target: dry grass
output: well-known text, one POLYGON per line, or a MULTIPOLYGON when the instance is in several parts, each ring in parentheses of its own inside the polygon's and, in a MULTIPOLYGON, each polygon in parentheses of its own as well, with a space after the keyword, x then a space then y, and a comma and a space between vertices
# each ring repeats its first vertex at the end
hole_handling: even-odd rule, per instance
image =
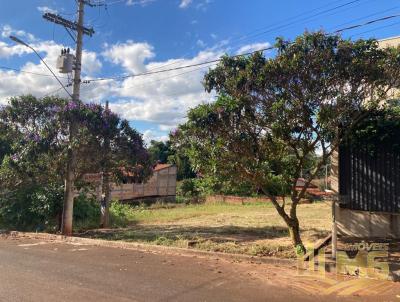
MULTIPOLYGON (((127 227, 107 230, 97 230, 86 232, 84 236, 114 240, 120 240, 183 247, 190 247, 204 250, 237 253, 262 256, 289 257, 296 257, 284 223, 271 204, 230 205, 220 204, 180 205, 171 205, 147 208, 139 207, 134 208, 125 206, 119 209, 118 215, 123 214, 127 227)), ((331 226, 331 205, 325 202, 311 204, 304 204, 299 206, 298 213, 302 231, 302 237, 306 245, 314 243, 319 239, 324 237, 329 233, 331 226)))

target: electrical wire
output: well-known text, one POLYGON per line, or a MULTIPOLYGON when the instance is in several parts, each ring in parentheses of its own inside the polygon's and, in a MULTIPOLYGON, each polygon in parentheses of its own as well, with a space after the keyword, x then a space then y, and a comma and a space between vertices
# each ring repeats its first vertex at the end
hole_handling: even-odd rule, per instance
MULTIPOLYGON (((15 68, 13 68, 5 66, 0 66, 0 69, 7 70, 15 71, 17 72, 29 74, 38 76, 47 77, 54 77, 50 74, 46 74, 34 72, 27 71, 15 68)), ((58 78, 67 79, 67 77, 66 77, 60 77, 58 78)))
POLYGON ((340 28, 346 25, 350 24, 354 22, 363 20, 367 18, 373 17, 383 13, 387 13, 388 12, 399 8, 399 6, 397 6, 377 12, 361 17, 357 18, 347 22, 343 23, 340 24, 334 27, 329 29, 330 32, 334 31, 335 29, 340 28))
MULTIPOLYGON (((364 0, 353 0, 337 6, 336 6, 332 8, 326 9, 319 12, 310 16, 298 19, 298 17, 303 15, 301 15, 295 16, 292 21, 288 23, 270 27, 268 27, 264 30, 261 32, 247 35, 237 41, 239 42, 234 45, 236 45, 240 42, 241 42, 254 38, 279 30, 290 28, 290 27, 300 23, 308 22, 317 19, 314 17, 325 15, 333 11, 337 10, 341 8, 347 7, 351 5, 364 0)), ((369 1, 371 0, 367 0, 365 1, 369 1)))
POLYGON ((387 16, 377 19, 369 21, 364 23, 351 26, 334 31, 334 33, 341 33, 341 32, 350 30, 368 25, 382 21, 383 21, 395 18, 400 17, 400 14, 394 14, 396 15, 387 16))
MULTIPOLYGON (((103 81, 116 80, 122 80, 135 77, 152 75, 157 74, 174 71, 185 69, 193 67, 198 67, 203 66, 209 64, 221 62, 222 58, 207 61, 194 64, 190 64, 172 68, 152 71, 141 73, 110 77, 106 77, 86 80, 86 83, 103 81)), ((363 27, 371 24, 388 20, 400 17, 400 14, 391 15, 383 17, 359 24, 340 29, 335 31, 334 33, 339 33, 357 28, 363 27)), ((234 58, 251 55, 257 52, 263 52, 269 50, 275 49, 275 46, 271 46, 269 47, 263 48, 256 51, 231 56, 229 57, 234 58)), ((36 75, 41 76, 52 76, 47 74, 41 74, 17 69, 3 66, 0 66, 1 69, 5 69, 17 71, 36 75)), ((392 24, 388 26, 393 26, 392 24)))
POLYGON ((365 31, 357 33, 349 37, 351 38, 363 35, 363 34, 375 31, 380 29, 387 28, 398 25, 400 24, 400 22, 396 22, 391 24, 383 26, 382 26, 365 31))
MULTIPOLYGON (((126 75, 121 76, 109 77, 100 78, 89 80, 89 82, 93 82, 111 80, 123 80, 127 78, 134 77, 144 76, 156 74, 173 71, 185 69, 193 67, 202 66, 207 64, 220 62, 223 59, 218 59, 212 60, 199 63, 186 65, 181 66, 172 68, 146 72, 142 73, 126 75)), ((341 29, 335 31, 336 34, 345 31, 366 26, 375 23, 391 19, 400 17, 400 13, 395 15, 388 16, 373 20, 341 29)), ((255 51, 250 52, 231 56, 229 57, 234 58, 251 55, 257 52, 263 52, 269 50, 275 49, 275 46, 272 46, 264 48, 255 51)))
MULTIPOLYGON (((332 5, 344 1, 342 0, 337 0, 331 2, 327 4, 307 11, 302 13, 280 21, 279 20, 278 24, 283 24, 280 26, 286 27, 292 24, 293 22, 286 24, 283 22, 290 21, 288 20, 293 21, 293 19, 297 19, 304 16, 312 13, 319 10, 324 9, 332 5)), ((267 26, 265 26, 258 29, 250 32, 238 38, 231 41, 230 41, 228 45, 232 45, 232 43, 236 43, 233 45, 237 45, 247 39, 251 38, 251 35, 256 33, 267 28, 271 28, 271 25, 267 26)), ((354 0, 349 2, 348 2, 332 8, 324 10, 324 11, 319 13, 324 13, 332 11, 363 0, 354 0)), ((158 67, 150 70, 150 71, 155 70, 157 70, 165 67, 179 64, 179 62, 173 62, 158 67)), ((124 0, 120 1, 117 1, 117 3, 124 1, 124 0)), ((314 15, 307 18, 314 17, 316 17, 314 15)), ((182 57, 184 57, 189 53, 187 53, 182 57)), ((296 22, 300 21, 302 20, 298 20, 296 22)))

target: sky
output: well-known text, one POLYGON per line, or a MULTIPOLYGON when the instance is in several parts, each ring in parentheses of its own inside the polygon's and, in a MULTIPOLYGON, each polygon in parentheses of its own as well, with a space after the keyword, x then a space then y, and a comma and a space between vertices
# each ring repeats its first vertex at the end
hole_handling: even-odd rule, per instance
MULTIPOLYGON (((217 96, 205 92, 201 83, 204 75, 214 64, 135 77, 117 78, 126 75, 135 75, 215 60, 224 54, 241 54, 265 48, 274 44, 276 37, 280 36, 290 40, 305 31, 325 30, 329 32, 383 17, 400 13, 400 0, 283 0, 279 1, 261 0, 91 0, 108 5, 85 8, 85 26, 94 28, 95 34, 91 37, 84 36, 83 80, 115 77, 113 79, 82 84, 81 99, 85 102, 104 103, 108 99, 112 110, 130 121, 131 125, 142 133, 147 143, 152 139, 167 140, 169 132, 185 121, 187 110, 199 104, 212 101, 217 96)), ((70 81, 70 75, 57 73, 56 60, 62 48, 67 47, 74 49, 74 42, 63 27, 49 22, 42 18, 43 13, 52 12, 74 21, 76 17, 76 0, 0 0, 0 104, 6 104, 10 97, 25 94, 32 94, 38 97, 54 94, 67 97, 58 83, 31 50, 10 40, 9 36, 14 35, 28 43, 39 53, 66 85, 70 81)), ((400 17, 343 32, 344 38, 385 38, 400 35, 400 17)), ((274 56, 273 51, 266 51, 265 56, 274 56)))

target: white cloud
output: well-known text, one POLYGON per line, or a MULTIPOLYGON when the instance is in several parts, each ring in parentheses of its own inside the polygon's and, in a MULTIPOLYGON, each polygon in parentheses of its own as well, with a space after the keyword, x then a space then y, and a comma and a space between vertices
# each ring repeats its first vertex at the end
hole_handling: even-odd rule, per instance
POLYGON ((133 5, 137 5, 144 6, 157 0, 128 0, 126 3, 126 5, 130 5, 129 6, 133 5))
MULTIPOLYGON (((146 60, 154 57, 153 47, 147 43, 135 43, 129 39, 126 43, 119 43, 112 46, 108 49, 103 52, 103 56, 115 64, 122 65, 127 71, 135 73, 144 72, 146 68, 145 65, 146 60)), ((105 48, 109 47, 105 44, 105 48)))
POLYGON ((247 45, 244 46, 240 48, 237 52, 237 54, 243 54, 251 52, 253 52, 267 48, 271 46, 271 44, 267 42, 263 43, 258 43, 247 45))
POLYGON ((200 39, 198 39, 196 43, 198 47, 199 46, 200 48, 204 48, 206 45, 204 41, 200 39))
MULTIPOLYGON (((205 73, 209 67, 204 67, 197 67, 181 70, 176 70, 160 74, 154 74, 150 76, 143 76, 128 78, 122 82, 120 86, 113 92, 119 101, 110 104, 111 108, 128 120, 142 120, 158 124, 161 130, 171 129, 185 120, 187 110, 203 102, 211 101, 212 95, 206 93, 202 85, 202 81, 205 73)), ((193 59, 173 59, 162 62, 151 62, 146 65, 146 70, 151 71, 172 68, 176 68, 187 65, 196 64, 215 59, 222 55, 223 51, 211 51, 207 50, 199 53, 193 59)))
POLYGON ((26 47, 22 45, 16 44, 18 45, 10 45, 2 41, 0 41, 0 58, 8 58, 15 55, 19 55, 20 56, 25 53, 29 53, 33 51, 30 50, 26 47))
POLYGON ((214 1, 212 0, 205 0, 200 2, 196 5, 196 9, 206 11, 207 9, 208 4, 212 3, 214 1))
MULTIPOLYGON (((88 84, 83 84, 81 88, 81 98, 85 101, 103 102, 107 99, 111 101, 110 105, 112 109, 128 120, 137 120, 150 122, 155 124, 156 130, 147 133, 147 137, 160 138, 180 123, 185 122, 187 110, 200 104, 213 100, 214 95, 206 93, 202 85, 203 76, 212 65, 200 66, 144 76, 129 77, 121 81, 115 80, 99 81, 88 84)), ((156 56, 152 46, 147 43, 136 43, 132 41, 110 45, 104 45, 104 50, 100 56, 93 52, 85 51, 83 55, 83 80, 87 80, 98 76, 102 68, 102 60, 107 60, 122 67, 118 74, 124 70, 130 73, 137 73, 162 70, 196 64, 217 59, 223 54, 231 51, 227 46, 227 41, 221 41, 214 46, 201 51, 191 58, 174 58, 162 61, 150 60, 156 56)), ((7 99, 12 96, 29 93, 40 97, 61 88, 53 76, 40 76, 26 73, 0 69, 0 103, 5 103, 7 99)), ((55 66, 56 60, 63 46, 52 41, 38 41, 30 44, 38 50, 50 66, 55 66)), ((23 56, 31 51, 25 47, 8 42, 0 41, 0 58, 8 58, 14 56, 23 56)), ((49 71, 39 60, 33 59, 18 67, 26 72, 39 73, 49 75, 49 71)), ((242 46, 241 51, 249 51, 265 47, 267 43, 242 46)), ((56 92, 61 96, 67 96, 63 89, 56 92)), ((57 73, 61 77, 62 83, 67 83, 65 76, 57 73)), ((69 91, 73 90, 69 87, 69 91)))
POLYGON ((168 140, 168 135, 162 134, 157 132, 153 130, 146 130, 143 134, 143 139, 147 146, 149 146, 152 139, 153 140, 160 141, 164 141, 164 142, 168 140))
POLYGON ((192 2, 192 0, 181 0, 179 7, 181 8, 185 8, 189 6, 192 2))
POLYGON ((57 14, 58 12, 57 10, 50 8, 46 6, 41 6, 37 7, 38 11, 42 13, 50 13, 57 14))
POLYGON ((1 28, 1 36, 4 38, 9 38, 10 35, 13 35, 25 38, 27 38, 29 42, 37 40, 33 37, 35 36, 22 30, 18 30, 13 28, 9 25, 3 25, 1 28))
MULTIPOLYGON (((0 104, 7 102, 8 98, 16 95, 27 94, 32 94, 41 97, 46 94, 55 91, 60 88, 59 84, 50 73, 44 64, 37 59, 35 62, 29 61, 19 68, 25 72, 18 72, 10 70, 0 70, 0 104)), ((32 47, 40 53, 45 61, 53 70, 65 85, 67 82, 66 75, 59 74, 55 68, 57 59, 61 49, 65 46, 49 41, 40 41, 42 42, 32 43, 32 47)), ((96 53, 92 52, 84 51, 83 56, 83 75, 87 76, 99 71, 102 65, 98 59, 96 53)), ((23 54, 33 52, 29 49, 21 45, 16 45, 12 46, 4 42, 0 41, 0 57, 22 56, 23 54)), ((91 99, 96 100, 101 99, 111 89, 105 87, 96 89, 90 93, 86 92, 86 95, 91 97, 91 99)), ((62 89, 58 92, 60 96, 66 96, 66 94, 62 89)))
POLYGON ((102 65, 101 61, 97 58, 97 54, 94 52, 83 51, 82 62, 82 72, 87 75, 94 75, 98 73, 101 69, 102 65))

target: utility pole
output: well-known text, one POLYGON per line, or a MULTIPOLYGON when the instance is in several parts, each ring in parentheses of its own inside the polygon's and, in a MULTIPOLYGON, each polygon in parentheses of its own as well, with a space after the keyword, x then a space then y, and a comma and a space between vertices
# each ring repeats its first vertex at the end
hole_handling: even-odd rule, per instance
MULTIPOLYGON (((110 172, 109 165, 111 153, 110 148, 110 138, 107 133, 104 138, 103 155, 103 165, 102 169, 103 175, 103 186, 102 190, 104 193, 104 198, 102 195, 101 214, 100 227, 105 228, 109 227, 109 212, 111 196, 110 172)), ((105 109, 107 113, 109 110, 109 103, 110 102, 106 101, 105 109)))
MULTIPOLYGON (((84 11, 85 5, 93 6, 92 5, 89 0, 78 0, 78 18, 76 22, 67 20, 58 15, 50 13, 46 13, 42 16, 49 21, 64 26, 67 31, 72 36, 69 30, 76 31, 76 58, 74 72, 72 102, 76 104, 79 102, 80 96, 81 74, 83 42, 83 35, 86 34, 91 36, 95 33, 93 29, 84 27, 84 11)), ((69 145, 67 157, 67 168, 65 180, 64 200, 61 231, 63 235, 70 236, 72 233, 73 215, 74 195, 75 172, 77 163, 77 156, 75 148, 75 141, 78 131, 78 125, 72 118, 69 123, 69 145)))

